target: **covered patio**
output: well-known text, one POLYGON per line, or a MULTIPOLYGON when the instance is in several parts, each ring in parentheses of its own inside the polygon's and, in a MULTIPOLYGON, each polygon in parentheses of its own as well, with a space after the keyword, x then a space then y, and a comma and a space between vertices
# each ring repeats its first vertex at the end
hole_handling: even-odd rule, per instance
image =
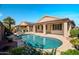
POLYGON ((22 32, 28 32, 28 26, 26 25, 18 25, 18 30, 22 32))
POLYGON ((69 22, 68 24, 68 20, 54 20, 56 21, 51 21, 45 22, 37 23, 33 25, 33 31, 37 33, 50 34, 57 34, 67 36, 68 35, 68 31, 69 31, 71 27, 69 22))
POLYGON ((32 27, 36 27, 34 28, 36 33, 45 33, 43 34, 51 33, 51 24, 44 24, 46 23, 42 24, 43 23, 39 24, 32 25, 34 26, 32 27))

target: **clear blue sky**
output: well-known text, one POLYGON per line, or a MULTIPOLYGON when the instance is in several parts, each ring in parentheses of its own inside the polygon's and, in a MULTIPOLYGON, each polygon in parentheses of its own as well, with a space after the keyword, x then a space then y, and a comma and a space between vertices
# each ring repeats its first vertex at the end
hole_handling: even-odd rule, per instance
POLYGON ((10 4, 0 4, 0 20, 1 20, 6 17, 9 16, 13 17, 15 19, 17 24, 18 24, 22 21, 35 22, 42 18, 44 16, 55 16, 60 18, 64 18, 67 17, 71 19, 72 21, 73 19, 78 27, 79 23, 79 5, 77 4, 63 4, 65 5, 61 4, 35 4, 37 5, 33 4, 14 4, 16 5, 10 4))

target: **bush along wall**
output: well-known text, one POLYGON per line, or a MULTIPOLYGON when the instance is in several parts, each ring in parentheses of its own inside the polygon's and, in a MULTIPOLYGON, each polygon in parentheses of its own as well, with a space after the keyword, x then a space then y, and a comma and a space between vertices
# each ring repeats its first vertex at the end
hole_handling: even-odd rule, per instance
POLYGON ((77 29, 73 29, 70 31, 71 37, 78 37, 79 35, 79 30, 77 29))

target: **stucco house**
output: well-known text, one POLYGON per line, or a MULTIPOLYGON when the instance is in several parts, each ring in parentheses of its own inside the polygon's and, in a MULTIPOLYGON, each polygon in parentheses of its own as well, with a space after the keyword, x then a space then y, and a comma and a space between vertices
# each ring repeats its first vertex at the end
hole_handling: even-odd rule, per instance
POLYGON ((18 25, 16 25, 14 30, 12 31, 15 32, 33 32, 33 23, 28 22, 24 21, 22 22, 18 25))
POLYGON ((49 34, 53 34, 62 35, 66 37, 70 36, 70 30, 75 27, 75 25, 74 21, 73 21, 68 18, 60 18, 48 16, 45 16, 40 19, 40 20, 33 24, 27 22, 23 22, 19 25, 17 26, 19 31, 19 29, 22 30, 24 32, 31 32, 36 33, 49 34))
POLYGON ((46 34, 53 34, 64 35, 66 37, 70 36, 70 30, 75 27, 75 23, 71 20, 68 18, 61 18, 63 19, 60 18, 48 16, 44 16, 44 17, 40 19, 37 23, 33 25, 35 28, 35 32, 39 32, 40 34, 40 32, 46 34))

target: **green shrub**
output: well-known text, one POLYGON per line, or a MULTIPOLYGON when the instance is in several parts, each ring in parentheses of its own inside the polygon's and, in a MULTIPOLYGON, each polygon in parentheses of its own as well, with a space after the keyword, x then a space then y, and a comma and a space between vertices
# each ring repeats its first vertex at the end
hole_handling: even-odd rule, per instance
POLYGON ((70 42, 74 45, 79 45, 79 39, 72 39, 70 42))
POLYGON ((20 48, 22 47, 16 47, 18 48, 14 48, 9 51, 11 54, 15 55, 19 55, 25 53, 23 51, 26 49, 24 47, 20 48))
POLYGON ((70 49, 64 52, 61 52, 61 55, 79 55, 79 50, 72 50, 70 49))
POLYGON ((71 37, 77 37, 79 33, 79 30, 77 29, 73 29, 70 31, 71 37))
POLYGON ((23 47, 19 47, 10 49, 9 52, 11 55, 56 55, 56 49, 52 49, 52 51, 51 52, 45 51, 41 49, 37 49, 27 46, 23 47))
POLYGON ((40 50, 37 51, 37 50, 33 48, 28 46, 29 47, 20 47, 14 48, 9 51, 10 54, 15 55, 38 55, 42 54, 42 51, 40 50))

